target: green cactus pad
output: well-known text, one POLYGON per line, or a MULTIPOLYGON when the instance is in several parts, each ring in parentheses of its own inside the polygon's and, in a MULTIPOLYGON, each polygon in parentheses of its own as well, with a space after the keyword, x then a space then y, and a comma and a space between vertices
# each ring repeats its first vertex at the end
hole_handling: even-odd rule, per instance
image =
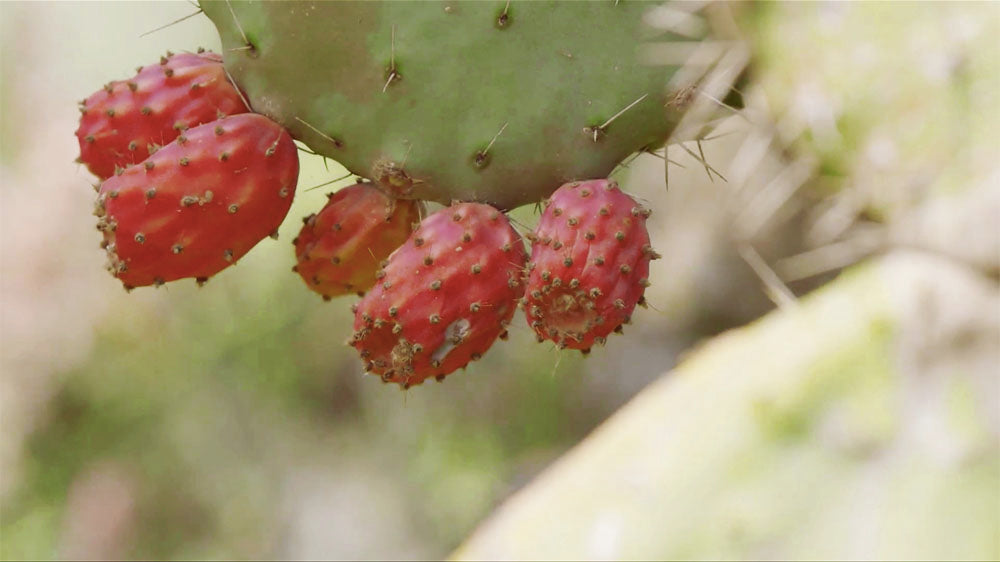
POLYGON ((226 68, 247 95, 254 110, 277 121, 316 152, 339 162, 352 172, 375 180, 398 196, 439 201, 472 200, 510 208, 542 199, 566 181, 605 176, 626 156, 645 147, 660 146, 680 119, 678 88, 667 86, 678 66, 644 64, 640 55, 644 44, 695 40, 650 27, 643 16, 659 4, 608 0, 597 2, 202 2, 202 8, 217 26, 224 47, 226 68))

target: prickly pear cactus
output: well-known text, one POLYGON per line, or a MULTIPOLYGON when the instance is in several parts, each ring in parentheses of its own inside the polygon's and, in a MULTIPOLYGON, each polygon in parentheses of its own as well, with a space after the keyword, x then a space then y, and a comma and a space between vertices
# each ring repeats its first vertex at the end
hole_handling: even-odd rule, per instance
POLYGON ((253 110, 277 121, 316 152, 336 160, 353 173, 373 179, 397 197, 432 200, 447 204, 453 200, 480 201, 505 209, 539 201, 567 181, 606 177, 629 153, 662 144, 681 117, 685 87, 670 80, 679 67, 644 60, 643 49, 649 41, 694 47, 697 40, 650 27, 645 16, 659 4, 627 1, 573 2, 298 2, 294 3, 225 1, 200 3, 220 31, 227 70, 247 95, 253 110))
POLYGON ((201 3, 202 11, 216 24, 224 46, 224 70, 215 54, 204 54, 216 79, 184 82, 167 55, 153 69, 159 81, 146 94, 198 100, 199 119, 181 119, 192 107, 174 104, 154 129, 147 121, 157 110, 121 111, 110 102, 142 90, 138 82, 113 83, 89 97, 80 122, 81 161, 90 164, 96 127, 163 135, 164 126, 177 139, 162 148, 151 142, 144 160, 124 154, 142 143, 95 147, 111 177, 90 166, 101 179, 97 212, 111 271, 128 289, 193 277, 200 284, 241 257, 283 221, 297 184, 298 163, 293 138, 366 180, 337 194, 306 223, 296 242, 296 272, 326 299, 375 287, 356 307, 354 345, 369 371, 406 388, 434 375, 438 380, 484 355, 504 331, 520 301, 539 338, 587 353, 617 331, 641 300, 652 250, 644 222, 649 213, 605 178, 630 154, 657 149, 700 113, 692 103, 714 66, 695 4, 608 0, 589 2, 252 2, 227 0, 201 3), (507 209, 544 201, 554 204, 528 238, 534 241, 533 262, 526 264, 520 235, 502 214, 507 209), (251 192, 283 199, 281 204, 252 209, 231 199, 251 192), (434 214, 418 224, 423 199, 450 205, 450 215, 434 214), (225 116, 234 111, 205 92, 222 92, 247 115, 225 116), (227 126, 253 122, 231 147, 227 126), (360 203, 348 204, 357 190, 369 192, 360 203), (281 157, 275 162, 276 138, 283 139, 281 157), (601 252, 589 270, 588 251, 601 252), (198 141, 203 153, 188 153, 198 141))

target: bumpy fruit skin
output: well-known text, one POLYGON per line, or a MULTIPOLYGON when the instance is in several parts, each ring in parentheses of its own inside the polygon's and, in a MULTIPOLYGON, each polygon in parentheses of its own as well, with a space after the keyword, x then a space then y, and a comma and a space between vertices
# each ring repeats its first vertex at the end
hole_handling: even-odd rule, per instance
POLYGON ((234 263, 266 236, 274 233, 286 215, 292 202, 298 174, 298 160, 296 148, 289 134, 277 124, 260 115, 241 114, 192 128, 142 162, 105 181, 101 186, 95 212, 99 218, 98 227, 104 234, 104 246, 109 258, 108 268, 127 288, 159 284, 182 278, 196 278, 200 283, 234 263))
POLYGON ((161 63, 141 67, 136 75, 128 80, 111 82, 82 102, 80 125, 76 133, 80 148, 80 160, 93 173, 102 179, 110 178, 116 170, 143 161, 159 147, 172 141, 185 129, 212 121, 224 116, 248 112, 239 93, 228 80, 219 55, 206 52, 197 54, 183 53, 161 58, 161 63))
POLYGON ((539 341, 552 340, 560 346, 587 351, 596 343, 603 344, 607 336, 628 321, 636 305, 642 303, 647 280, 650 259, 655 257, 645 225, 649 212, 620 190, 614 181, 600 179, 565 184, 552 194, 533 236, 532 254, 523 304, 526 316, 539 341))
POLYGON ((482 356, 498 337, 504 338, 518 299, 523 293, 522 273, 526 257, 522 240, 502 213, 485 204, 461 202, 427 217, 402 247, 391 255, 378 283, 357 305, 353 336, 350 342, 360 353, 367 370, 406 388, 432 377, 442 378, 482 356))
POLYGON ((391 199, 369 183, 359 183, 330 194, 328 202, 318 214, 312 214, 305 218, 302 229, 294 242, 297 261, 295 269, 310 289, 328 299, 350 293, 363 293, 372 287, 381 262, 406 241, 420 217, 420 203, 415 201, 391 199))

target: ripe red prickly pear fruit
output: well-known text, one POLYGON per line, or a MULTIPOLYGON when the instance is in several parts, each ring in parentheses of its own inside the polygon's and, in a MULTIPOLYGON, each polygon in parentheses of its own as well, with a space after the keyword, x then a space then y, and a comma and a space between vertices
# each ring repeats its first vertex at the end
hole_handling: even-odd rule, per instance
POLYGON ((359 183, 330 194, 328 202, 320 212, 306 217, 302 229, 294 242, 297 261, 295 269, 310 289, 318 293, 328 300, 333 297, 351 293, 363 293, 374 285, 376 272, 393 251, 404 243, 420 219, 420 203, 416 201, 392 199, 371 184, 359 183))
POLYGON ((405 243, 391 255, 374 288, 357 304, 353 335, 349 343, 358 350, 367 370, 406 388, 434 376, 438 380, 484 355, 498 337, 504 338, 518 299, 523 293, 522 273, 526 257, 522 240, 503 214, 489 205, 460 202, 427 217, 405 243))
POLYGON ((650 259, 657 257, 651 246, 645 222, 650 212, 620 190, 614 181, 600 179, 565 184, 551 195, 533 237, 532 252, 523 304, 526 316, 539 341, 552 340, 559 345, 588 352, 594 343, 603 344, 607 336, 629 320, 636 304, 644 303, 643 294, 646 286, 650 259))
POLYGON ((240 114, 192 128, 145 160, 106 180, 101 186, 96 211, 109 261, 108 268, 127 288, 161 284, 168 281, 190 277, 202 282, 239 259, 263 238, 275 232, 287 213, 292 201, 298 173, 297 151, 291 137, 281 126, 258 114, 240 114))
POLYGON ((208 52, 198 54, 184 53, 162 57, 160 63, 141 67, 132 79, 111 82, 82 102, 80 125, 76 132, 81 152, 79 161, 102 180, 111 177, 117 169, 143 161, 159 147, 173 141, 183 130, 215 120, 221 117, 249 111, 236 89, 227 78, 220 55, 208 52))

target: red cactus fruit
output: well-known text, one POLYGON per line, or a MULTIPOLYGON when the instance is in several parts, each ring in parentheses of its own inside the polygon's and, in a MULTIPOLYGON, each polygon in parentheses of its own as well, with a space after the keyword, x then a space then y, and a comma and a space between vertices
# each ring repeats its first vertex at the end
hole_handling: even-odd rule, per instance
POLYGON ((651 248, 645 222, 650 213, 618 188, 614 181, 600 179, 565 184, 552 194, 532 238, 532 252, 523 306, 528 320, 540 341, 550 339, 559 345, 588 352, 595 343, 603 344, 610 333, 621 330, 621 325, 628 322, 636 304, 644 304, 643 295, 646 286, 650 259, 658 257, 651 248))
POLYGON ((145 160, 106 180, 101 186, 95 214, 99 217, 98 227, 104 234, 104 245, 109 258, 108 268, 127 288, 158 284, 191 276, 201 282, 235 262, 266 236, 275 232, 287 213, 292 201, 298 173, 297 151, 290 135, 279 125, 258 114, 241 114, 192 128, 145 160))
POLYGON ((458 203, 427 217, 405 243, 391 255, 384 270, 379 272, 379 283, 357 304, 353 335, 349 343, 359 351, 367 370, 406 388, 433 376, 439 380, 483 355, 498 337, 506 338, 506 330, 523 290, 521 278, 526 256, 522 240, 502 213, 487 204, 458 203))
POLYGON ((391 199, 370 184, 359 183, 330 194, 328 202, 320 212, 306 217, 301 231, 294 241, 297 263, 293 269, 303 278, 309 288, 323 296, 325 300, 345 294, 368 291, 375 283, 375 276, 381 262, 406 241, 420 217, 420 203, 412 200, 391 199))
POLYGON ((138 74, 128 80, 111 82, 81 102, 80 126, 76 132, 81 152, 79 161, 102 180, 112 176, 116 169, 143 161, 159 147, 172 141, 185 129, 213 121, 221 117, 249 111, 236 89, 228 80, 219 55, 207 52, 196 54, 184 53, 162 57, 160 63, 138 68, 138 74))

